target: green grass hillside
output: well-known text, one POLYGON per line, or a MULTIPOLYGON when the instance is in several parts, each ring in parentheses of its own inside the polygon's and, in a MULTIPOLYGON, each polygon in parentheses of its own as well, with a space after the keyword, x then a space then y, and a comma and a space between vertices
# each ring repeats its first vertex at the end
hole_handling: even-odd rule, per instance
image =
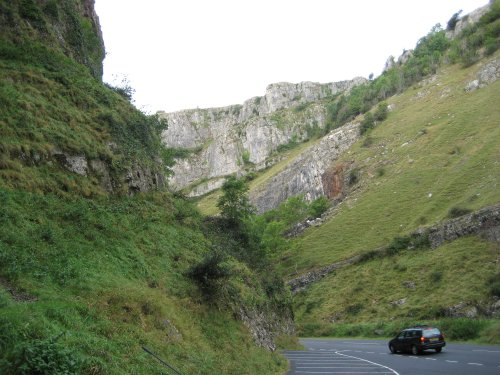
MULTIPOLYGON (((309 270, 367 252, 389 244, 395 237, 408 235, 419 227, 433 224, 451 217, 453 209, 474 210, 500 202, 500 126, 500 85, 498 81, 477 91, 466 93, 464 88, 487 62, 497 56, 493 56, 465 69, 457 65, 443 67, 434 76, 389 99, 388 104, 394 108, 386 120, 362 137, 339 162, 354 161, 360 179, 331 219, 321 226, 309 229, 294 241, 290 251, 283 254, 281 266, 283 274, 290 278, 309 270)), ((472 236, 449 243, 436 249, 408 250, 391 257, 370 260, 337 271, 295 297, 296 318, 306 333, 334 332, 335 323, 407 321, 415 322, 445 317, 449 308, 464 303, 473 306, 486 306, 492 302, 491 281, 500 271, 498 260, 500 249, 498 244, 472 236), (404 298, 403 305, 390 304, 404 298), (408 282, 416 284, 410 289, 405 286, 408 282)))
MULTIPOLYGON (((103 50, 90 1, 0 1, 0 252, 0 374, 38 374, 71 373, 96 374, 150 374, 167 373, 164 367, 140 347, 146 346, 184 374, 282 374, 287 366, 285 360, 277 354, 256 345, 249 328, 242 323, 242 315, 289 316, 289 295, 279 282, 271 287, 269 278, 246 260, 246 245, 235 240, 228 248, 217 233, 222 231, 218 224, 205 221, 190 203, 161 189, 160 182, 138 194, 129 184, 141 172, 167 173, 171 154, 160 145, 160 134, 166 124, 156 117, 143 114, 130 104, 126 89, 109 87, 100 81, 103 50), (67 164, 71 158, 88 162, 87 168, 76 170, 67 164), (96 162, 104 168, 92 168, 96 162)), ((267 328, 281 324, 276 317, 267 328)), ((273 338, 284 343, 289 339, 284 336, 273 338)), ((224 235, 232 232, 224 228, 224 235)))
POLYGON ((394 107, 388 118, 360 140, 339 162, 354 161, 359 173, 359 182, 335 216, 323 226, 309 230, 297 240, 294 248, 284 266, 289 270, 301 271, 347 258, 388 244, 395 236, 408 234, 421 225, 430 225, 447 218, 450 208, 459 207, 473 210, 499 202, 500 198, 498 187, 500 176, 500 129, 498 125, 500 110, 496 104, 500 99, 499 81, 473 93, 465 93, 464 86, 473 79, 484 62, 466 69, 456 66, 446 67, 430 80, 390 99, 387 103, 394 107))
POLYGON ((255 275, 245 265, 234 260, 227 261, 234 275, 226 280, 226 290, 231 293, 230 298, 220 297, 221 304, 207 304, 196 286, 185 274, 191 265, 199 262, 210 246, 210 240, 200 230, 200 220, 188 205, 161 193, 129 197, 108 197, 91 200, 78 197, 66 198, 0 189, 0 234, 0 316, 2 357, 0 363, 2 373, 30 373, 36 369, 46 374, 38 363, 53 355, 56 368, 62 371, 67 368, 90 374, 161 373, 162 366, 140 348, 144 344, 184 374, 242 374, 281 373, 286 363, 279 356, 256 346, 245 327, 233 318, 233 311, 243 306, 258 308, 267 303, 267 297, 255 275))

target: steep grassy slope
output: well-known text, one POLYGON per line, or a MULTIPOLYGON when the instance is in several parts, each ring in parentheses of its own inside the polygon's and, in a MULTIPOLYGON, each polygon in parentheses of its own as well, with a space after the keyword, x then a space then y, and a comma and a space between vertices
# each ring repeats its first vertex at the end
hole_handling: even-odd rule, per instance
POLYGON ((360 181, 336 215, 323 226, 311 229, 296 241, 296 245, 284 266, 289 270, 299 271, 340 260, 388 244, 395 236, 410 233, 420 225, 431 224, 446 218, 450 209, 456 206, 472 209, 476 209, 498 202, 500 198, 498 191, 500 154, 498 121, 500 117, 500 110, 496 104, 500 98, 499 82, 472 93, 464 92, 465 86, 485 62, 463 70, 458 66, 446 67, 431 79, 387 101, 394 109, 387 119, 357 143, 339 162, 354 161, 357 167, 360 181))
MULTIPOLYGON (((310 269, 352 257, 389 244, 395 237, 409 234, 420 226, 430 225, 448 218, 453 208, 474 210, 500 202, 500 160, 500 129, 498 125, 500 118, 500 82, 470 93, 464 92, 464 87, 489 60, 483 61, 466 69, 456 66, 449 66, 439 70, 437 74, 388 101, 393 108, 388 118, 365 136, 339 162, 354 161, 359 179, 347 198, 324 225, 310 229, 294 241, 294 247, 283 256, 282 271, 288 278, 310 269)), ((494 276, 500 273, 498 262, 500 246, 473 236, 449 243, 434 250, 407 250, 395 256, 371 260, 339 270, 295 296, 296 319, 308 334, 335 333, 335 323, 358 322, 418 321, 441 318, 450 314, 450 309, 458 305, 488 309, 493 302, 490 287, 494 276)), ((490 340, 498 342, 498 334, 490 340)))
MULTIPOLYGON (((0 262, 1 268, 0 316, 2 355, 0 366, 2 373, 30 373, 22 370, 22 364, 35 366, 47 353, 68 353, 77 364, 78 372, 96 374, 116 374, 129 373, 158 374, 162 366, 141 350, 141 345, 147 346, 185 374, 234 373, 248 374, 279 373, 285 364, 278 356, 255 346, 246 328, 232 317, 233 308, 266 304, 266 297, 251 270, 234 260, 227 265, 239 275, 226 280, 226 288, 232 292, 232 297, 216 307, 205 304, 196 287, 184 274, 190 265, 200 260, 209 247, 209 241, 199 229, 200 223, 190 208, 164 194, 127 198, 103 198, 91 201, 80 198, 62 199, 52 195, 42 196, 30 193, 1 190, 0 262), (240 277, 248 281, 242 283, 240 277)), ((55 364, 61 369, 70 367, 64 356, 55 364)))
POLYGON ((289 312, 288 296, 284 290, 269 290, 268 281, 227 249, 217 266, 223 273, 208 297, 188 273, 193 264, 202 264, 218 240, 194 208, 183 199, 161 191, 159 180, 140 190, 131 185, 147 170, 160 175, 170 163, 169 153, 160 146, 159 134, 166 124, 154 116, 146 116, 130 104, 123 90, 110 88, 100 82, 102 47, 91 1, 22 1, 0 2, 0 269, 0 370, 1 374, 66 373, 109 374, 159 374, 163 366, 140 348, 145 345, 185 374, 279 374, 287 366, 282 357, 255 345, 249 328, 241 322, 242 314, 289 312))

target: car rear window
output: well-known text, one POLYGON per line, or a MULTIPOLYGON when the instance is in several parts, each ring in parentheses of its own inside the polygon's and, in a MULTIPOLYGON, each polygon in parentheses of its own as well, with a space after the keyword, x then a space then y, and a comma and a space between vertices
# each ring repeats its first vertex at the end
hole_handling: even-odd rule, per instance
POLYGON ((439 330, 440 329, 434 328, 430 329, 424 329, 423 332, 423 337, 427 338, 435 336, 439 336, 441 334, 439 330))

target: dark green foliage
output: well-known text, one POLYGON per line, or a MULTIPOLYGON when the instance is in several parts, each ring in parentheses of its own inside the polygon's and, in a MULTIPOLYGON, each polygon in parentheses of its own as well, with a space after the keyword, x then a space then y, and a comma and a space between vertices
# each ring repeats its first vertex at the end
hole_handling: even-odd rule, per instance
POLYGON ((232 273, 230 268, 226 261, 228 257, 221 249, 213 248, 210 252, 206 254, 200 262, 192 266, 187 272, 187 276, 194 280, 196 282, 204 296, 206 298, 210 301, 215 302, 215 299, 219 294, 226 280, 230 277, 232 273))
POLYGON ((456 340, 473 340, 479 337, 481 333, 488 325, 488 321, 485 320, 475 319, 457 318, 455 319, 445 319, 440 322, 440 328, 448 338, 456 340))
POLYGON ((420 249, 425 248, 429 246, 429 240, 428 235, 424 233, 424 234, 408 236, 401 236, 395 237, 391 243, 385 248, 385 254, 389 256, 393 256, 404 250, 411 249, 420 249))
POLYGON ((383 121, 387 118, 388 114, 388 108, 387 103, 383 102, 381 103, 379 103, 376 110, 374 114, 374 120, 379 122, 383 121))
POLYGON ((371 112, 367 112, 364 116, 364 118, 362 122, 361 121, 360 134, 362 135, 366 133, 369 130, 373 128, 375 124, 374 117, 371 112))
POLYGON ((365 262, 376 258, 380 256, 381 254, 379 251, 375 250, 371 250, 367 252, 361 254, 359 258, 359 263, 365 262))
POLYGON ((349 181, 348 179, 349 186, 353 186, 354 185, 359 181, 360 177, 360 170, 357 168, 353 168, 349 173, 349 181))
POLYGON ((3 374, 36 375, 50 375, 54 374, 67 375, 78 373, 82 366, 83 362, 76 352, 63 346, 54 339, 39 339, 30 341, 23 341, 18 344, 9 352, 4 360, 0 361, 0 368, 3 374))
POLYGON ((489 292, 492 296, 499 297, 500 297, 500 273, 498 273, 489 279, 489 292))
POLYGON ((222 187, 223 194, 219 199, 216 206, 220 209, 222 217, 223 217, 232 225, 236 226, 243 222, 243 221, 251 216, 254 210, 250 203, 247 195, 248 187, 243 179, 239 179, 233 176, 229 176, 226 180, 222 187))
POLYGON ((433 271, 430 276, 432 281, 436 283, 440 282, 442 279, 442 275, 443 277, 442 271, 433 271))
POLYGON ((321 217, 322 214, 327 211, 330 206, 330 202, 327 197, 323 196, 321 196, 316 199, 312 201, 309 207, 309 214, 314 218, 321 217))
POLYGON ((453 15, 447 23, 447 30, 454 30, 456 25, 460 18, 460 14, 462 13, 462 10, 459 10, 459 11, 453 14, 453 15))
POLYGON ((468 208, 457 206, 453 206, 448 212, 448 217, 451 218, 455 218, 468 214, 472 212, 472 210, 468 208))
POLYGON ((464 67, 470 66, 478 61, 482 55, 482 49, 484 49, 484 54, 489 55, 493 54, 500 46, 500 1, 496 0, 493 3, 489 12, 482 16, 478 23, 469 25, 463 29, 458 37, 452 43, 448 58, 453 62, 461 62, 464 67))

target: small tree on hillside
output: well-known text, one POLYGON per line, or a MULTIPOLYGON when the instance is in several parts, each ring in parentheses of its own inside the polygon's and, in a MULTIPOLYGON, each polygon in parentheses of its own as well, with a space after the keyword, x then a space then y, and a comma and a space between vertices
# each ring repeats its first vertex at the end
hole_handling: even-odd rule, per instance
POLYGON ((250 203, 247 195, 248 189, 244 181, 233 176, 229 176, 226 180, 222 187, 223 195, 218 199, 217 206, 221 212, 221 216, 228 220, 232 225, 238 225, 248 218, 254 213, 255 209, 250 203))

